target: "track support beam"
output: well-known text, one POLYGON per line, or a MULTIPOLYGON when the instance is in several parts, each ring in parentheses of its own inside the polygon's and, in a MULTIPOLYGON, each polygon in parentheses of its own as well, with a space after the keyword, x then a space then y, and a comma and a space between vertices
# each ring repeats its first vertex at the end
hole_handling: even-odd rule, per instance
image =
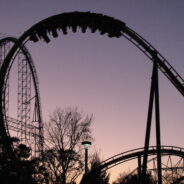
POLYGON ((161 145, 160 126, 160 118, 159 99, 159 93, 158 74, 158 68, 156 60, 157 56, 155 54, 154 61, 152 75, 151 85, 150 94, 149 105, 148 110, 147 123, 145 141, 144 150, 143 161, 141 182, 142 184, 146 184, 146 174, 147 168, 148 152, 150 139, 151 127, 152 117, 154 101, 155 101, 155 112, 156 130, 156 138, 157 156, 157 162, 158 180, 158 184, 162 184, 162 179, 161 160, 161 145))
POLYGON ((141 184, 141 175, 142 171, 141 164, 141 155, 138 155, 138 183, 141 184))

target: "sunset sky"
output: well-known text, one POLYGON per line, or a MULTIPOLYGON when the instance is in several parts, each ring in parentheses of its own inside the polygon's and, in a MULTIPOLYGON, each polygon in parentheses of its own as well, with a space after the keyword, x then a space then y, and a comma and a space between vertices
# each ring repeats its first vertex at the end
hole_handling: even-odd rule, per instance
MULTIPOLYGON (((43 117, 44 121, 48 120, 48 114, 52 112, 56 107, 71 107, 76 106, 85 113, 94 115, 94 121, 92 127, 94 139, 92 150, 99 150, 103 159, 134 148, 143 147, 144 143, 151 77, 152 63, 146 56, 131 43, 124 38, 110 38, 105 35, 100 35, 97 31, 94 35, 88 31, 83 35, 79 29, 76 34, 70 31, 66 36, 61 33, 57 39, 53 38, 49 44, 43 42, 35 43, 29 43, 26 45, 30 52, 35 63, 39 78, 43 117)), ((11 35, 18 37, 34 24, 41 20, 53 15, 65 12, 78 11, 89 11, 97 13, 101 13, 118 19, 124 22, 131 28, 142 36, 156 48, 169 62, 184 79, 184 11, 184 0, 91 0, 26 0, 0 0, 0 34, 11 35)), ((170 145, 184 147, 184 136, 183 132, 184 128, 184 102, 182 96, 161 72, 159 71, 160 95, 161 133, 162 145, 170 145)), ((155 145, 155 130, 153 124, 152 129, 151 145, 155 145)))

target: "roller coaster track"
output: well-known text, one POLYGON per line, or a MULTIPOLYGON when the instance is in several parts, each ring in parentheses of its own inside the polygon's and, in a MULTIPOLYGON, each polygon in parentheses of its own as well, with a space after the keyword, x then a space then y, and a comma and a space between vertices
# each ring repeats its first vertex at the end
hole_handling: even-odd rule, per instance
MULTIPOLYGON (((183 170, 184 173, 184 167, 183 162, 181 167, 180 165, 179 167, 180 162, 181 162, 183 161, 184 163, 184 157, 181 157, 180 159, 174 167, 173 164, 171 161, 170 155, 171 156, 177 156, 179 155, 170 154, 166 155, 168 154, 161 155, 164 157, 165 156, 169 156, 168 161, 167 159, 167 164, 168 164, 170 160, 170 164, 173 166, 168 166, 165 164, 161 164, 164 166, 166 166, 161 168, 161 169, 165 171, 170 171, 168 170, 172 171, 183 170)), ((137 172, 139 168, 138 167, 136 168, 129 173, 126 177, 127 177, 137 172)), ((157 156, 154 157, 149 160, 148 161, 147 163, 155 162, 157 160, 157 156)), ((148 169, 149 171, 153 171, 157 172, 158 169, 156 168, 152 168, 154 169, 148 169)))
MULTIPOLYGON (((37 42, 38 41, 43 40, 47 43, 51 42, 50 41, 50 37, 58 38, 58 33, 61 29, 64 35, 67 34, 67 29, 71 29, 73 32, 77 32, 77 28, 81 28, 83 34, 89 28, 93 34, 97 29, 101 35, 106 34, 110 37, 114 37, 118 38, 123 36, 135 45, 140 50, 152 61, 157 64, 157 65, 161 71, 169 80, 184 97, 184 80, 176 71, 171 65, 153 46, 137 33, 128 27, 125 23, 121 21, 105 15, 95 13, 85 12, 71 12, 67 13, 64 13, 49 17, 39 22, 23 33, 20 37, 15 43, 5 59, 3 64, 0 70, 0 123, 1 135, 6 141, 7 135, 5 129, 5 121, 4 117, 5 109, 4 100, 3 102, 4 97, 5 85, 7 72, 11 65, 11 61, 20 47, 22 47, 29 41, 37 42)), ((10 145, 6 144, 5 148, 13 157, 13 151, 10 145)), ((168 152, 175 151, 176 154, 182 152, 178 150, 166 149, 168 152)), ((132 156, 138 154, 142 154, 144 150, 136 150, 141 152, 132 153, 132 156)), ((153 149, 149 151, 155 154, 156 150, 153 149)), ((104 163, 103 168, 108 165, 104 163)), ((164 148, 162 153, 164 154, 164 148)), ((110 165, 110 162, 107 163, 110 165)))
MULTIPOLYGON (((139 158, 137 157, 139 156, 143 157, 144 153, 144 148, 139 148, 131 150, 130 150, 116 155, 105 160, 106 161, 101 162, 100 167, 101 171, 103 169, 107 170, 122 163, 135 159, 139 158)), ((173 146, 163 146, 162 145, 161 150, 162 155, 173 155, 178 156, 184 158, 184 148, 173 146)), ((155 155, 157 154, 157 150, 156 146, 150 146, 149 148, 148 155, 155 155)))
POLYGON ((87 28, 91 29, 92 33, 99 29, 101 35, 107 33, 109 37, 119 37, 123 36, 126 38, 142 51, 145 55, 153 61, 156 61, 160 69, 164 74, 179 91, 184 96, 184 80, 176 71, 172 66, 153 46, 137 33, 128 27, 125 23, 111 17, 105 16, 101 14, 98 14, 86 12, 73 12, 71 13, 65 13, 53 16, 46 19, 36 24, 27 31, 20 39, 21 42, 25 41, 28 38, 35 42, 41 39, 45 40, 48 43, 50 40, 48 34, 52 34, 54 38, 58 36, 57 30, 62 30, 64 34, 67 34, 67 27, 72 29, 75 33, 77 29, 77 26, 81 27, 83 33, 87 28))
MULTIPOLYGON (((36 69, 32 58, 29 52, 25 46, 21 45, 15 55, 13 59, 12 59, 7 71, 5 80, 4 84, 3 99, 2 103, 5 108, 4 117, 6 128, 6 132, 8 136, 10 136, 9 131, 10 130, 16 131, 20 133, 25 135, 27 131, 23 131, 20 127, 21 126, 24 130, 29 129, 31 136, 35 137, 35 144, 37 148, 38 149, 34 151, 41 153, 43 150, 43 126, 41 108, 40 97, 39 88, 39 84, 36 69), (37 115, 38 127, 34 126, 36 125, 31 125, 31 123, 25 122, 29 120, 26 117, 26 113, 30 113, 29 112, 25 112, 22 116, 22 114, 17 115, 25 119, 23 119, 19 120, 8 116, 7 98, 6 89, 8 85, 7 82, 8 80, 11 67, 14 61, 16 56, 20 54, 23 54, 25 58, 24 61, 25 62, 24 66, 20 66, 21 68, 25 67, 25 63, 26 65, 28 64, 31 74, 33 82, 35 94, 35 112, 37 115), (33 130, 40 133, 31 133, 31 130, 33 130), (35 130, 36 127, 39 130, 35 130)), ((7 46, 4 46, 8 43, 15 44, 17 40, 17 38, 8 36, 10 37, 5 37, 0 39, 0 46, 5 47, 7 46)), ((24 103, 19 99, 20 103, 18 108, 20 108, 20 113, 24 112, 26 108, 26 104, 22 104, 24 103)), ((24 90, 23 92, 20 92, 20 89, 19 90, 18 95, 20 95, 20 93, 25 93, 25 91, 25 89, 21 89, 22 90, 24 90)), ((25 78, 23 78, 24 81, 20 81, 21 84, 25 83, 25 78)), ((4 52, 3 54, 6 56, 8 54, 4 52)), ((27 99, 24 96, 23 100, 27 99)), ((3 65, 3 60, 1 64, 3 65)), ((26 72, 27 74, 27 70, 26 68, 26 72)), ((26 88, 24 87, 26 86, 22 86, 22 87, 26 88)))
POLYGON ((127 38, 130 41, 144 53, 148 58, 154 62, 155 60, 157 63, 159 68, 162 72, 170 81, 180 92, 184 97, 184 80, 166 59, 148 42, 142 37, 134 31, 127 27, 126 31, 124 31, 123 36, 127 38), (154 55, 154 54, 156 54, 155 58, 154 55))
POLYGON ((131 29, 123 22, 119 20, 100 14, 93 13, 87 12, 72 12, 70 13, 65 13, 53 16, 43 20, 38 23, 34 25, 19 38, 19 40, 12 51, 13 51, 9 56, 13 55, 14 49, 16 50, 18 45, 24 43, 29 40, 36 42, 41 39, 42 39, 48 43, 50 41, 49 36, 52 34, 53 37, 57 37, 58 35, 57 31, 62 30, 63 34, 67 34, 67 28, 71 28, 75 33, 77 29, 77 26, 82 28, 82 32, 85 32, 87 28, 91 29, 92 33, 99 29, 101 35, 107 33, 109 37, 119 37, 123 36, 126 38, 142 51, 145 55, 153 61, 156 61, 160 69, 164 74, 180 92, 184 96, 184 80, 176 71, 172 66, 153 46, 137 33, 131 29))
MULTIPOLYGON (((121 153, 113 156, 107 159, 100 163, 100 165, 94 170, 92 170, 83 177, 80 183, 81 184, 90 184, 94 183, 93 179, 96 174, 97 173, 102 170, 106 170, 106 171, 116 166, 132 160, 139 160, 139 158, 143 158, 144 152, 144 148, 136 148, 138 149, 134 149, 127 151, 121 153)), ((184 148, 173 146, 163 146, 162 145, 161 150, 162 157, 168 156, 169 159, 172 156, 176 156, 183 160, 184 158, 184 148)), ((171 166, 172 167, 163 164, 162 170, 174 172, 182 169, 182 174, 184 170, 184 168, 183 164, 181 165, 177 165, 178 163, 177 163, 174 168, 172 163, 171 166)), ((157 147, 155 146, 150 146, 148 151, 148 155, 152 158, 147 162, 151 162, 154 159, 156 159, 157 151, 157 147)), ((129 173, 125 178, 129 177, 132 174, 136 171, 138 171, 138 168, 136 168, 136 169, 129 173)), ((169 184, 167 181, 167 179, 164 179, 164 183, 169 184)), ((152 169, 152 170, 157 173, 157 169, 155 168, 152 169)), ((179 174, 177 177, 179 177, 180 178, 179 174)), ((183 177, 184 178, 183 176, 182 178, 181 176, 181 181, 183 177)), ((167 159, 167 163, 168 165, 168 161, 167 159)), ((142 163, 140 166, 142 167, 142 163)), ((180 181, 179 179, 176 181, 180 181)), ((171 182, 174 180, 174 177, 173 180, 171 182)))

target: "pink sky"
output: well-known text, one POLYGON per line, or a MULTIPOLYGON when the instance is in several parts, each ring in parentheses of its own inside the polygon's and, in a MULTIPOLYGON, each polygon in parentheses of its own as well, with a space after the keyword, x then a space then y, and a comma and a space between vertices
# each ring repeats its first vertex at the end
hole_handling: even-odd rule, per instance
MULTIPOLYGON (((95 140, 91 151, 95 149, 100 150, 103 160, 118 153, 143 146, 144 142, 151 75, 152 65, 151 61, 129 42, 124 38, 109 38, 105 35, 101 36, 99 33, 92 34, 88 31, 85 35, 79 31, 75 34, 70 32, 64 37, 61 33, 59 38, 50 40, 52 42, 48 44, 40 42, 35 44, 30 43, 27 45, 33 57, 37 70, 40 83, 40 88, 44 120, 47 120, 49 114, 56 107, 61 107, 76 106, 84 112, 94 114, 94 121, 92 127, 95 140)), ((181 0, 176 1, 168 0, 159 1, 151 0, 131 0, 118 0, 84 1, 58 0, 52 1, 48 0, 32 1, 17 0, 13 2, 9 0, 2 0, 0 3, 0 20, 1 24, 0 33, 5 33, 9 35, 19 36, 32 25, 45 18, 58 13, 73 11, 88 11, 102 13, 119 19, 125 22, 130 27, 137 32, 153 45, 174 67, 183 78, 184 76, 184 54, 183 50, 184 46, 184 34, 183 16, 184 2, 181 0)), ((160 94, 161 126, 162 144, 184 147, 183 142, 183 132, 184 126, 183 119, 183 113, 184 105, 182 96, 166 78, 160 72, 160 94)), ((151 144, 155 144, 155 134, 153 125, 152 133, 151 144)))

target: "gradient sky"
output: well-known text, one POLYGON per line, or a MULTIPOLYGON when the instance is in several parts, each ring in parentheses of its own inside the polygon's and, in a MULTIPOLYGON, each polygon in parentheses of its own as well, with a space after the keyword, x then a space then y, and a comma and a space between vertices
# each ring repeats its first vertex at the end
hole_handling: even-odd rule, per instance
MULTIPOLYGON (((56 107, 61 107, 76 106, 84 112, 94 114, 94 122, 92 126, 95 141, 92 149, 100 150, 102 158, 105 159, 118 153, 143 146, 144 142, 150 86, 152 65, 151 61, 129 42, 124 38, 109 38, 105 35, 101 36, 98 32, 94 34, 88 32, 83 34, 79 31, 76 33, 69 32, 65 37, 61 33, 58 39, 52 39, 50 44, 40 42, 35 44, 29 43, 27 46, 33 57, 38 73, 44 120, 47 120, 49 114, 56 107)), ((34 0, 30 1, 20 0, 0 0, 0 33, 11 35, 18 37, 31 26, 41 20, 50 16, 64 12, 77 11, 88 11, 105 14, 114 17, 123 21, 131 28, 142 36, 148 41, 163 55, 182 77, 184 77, 184 64, 183 60, 184 56, 184 23, 183 19, 184 15, 184 0, 178 0, 89 0, 34 0)), ((184 121, 183 113, 184 105, 182 96, 161 72, 160 75, 160 88, 161 132, 162 144, 184 147, 183 138, 184 121)), ((151 145, 155 145, 155 130, 153 125, 152 130, 151 145)))

